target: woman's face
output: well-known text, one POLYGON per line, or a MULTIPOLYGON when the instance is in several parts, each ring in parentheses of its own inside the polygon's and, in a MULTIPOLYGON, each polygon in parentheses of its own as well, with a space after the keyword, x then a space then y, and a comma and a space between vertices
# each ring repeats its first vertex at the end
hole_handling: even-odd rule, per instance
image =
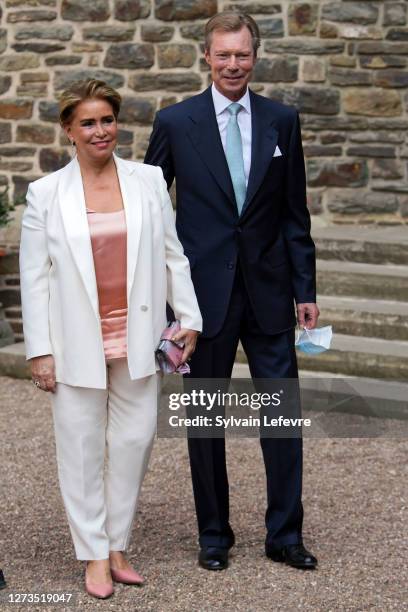
POLYGON ((110 158, 116 145, 118 128, 112 107, 108 101, 101 99, 90 99, 82 101, 78 104, 73 113, 70 123, 64 128, 67 135, 70 140, 75 143, 78 157, 93 163, 98 162, 103 162, 110 158))

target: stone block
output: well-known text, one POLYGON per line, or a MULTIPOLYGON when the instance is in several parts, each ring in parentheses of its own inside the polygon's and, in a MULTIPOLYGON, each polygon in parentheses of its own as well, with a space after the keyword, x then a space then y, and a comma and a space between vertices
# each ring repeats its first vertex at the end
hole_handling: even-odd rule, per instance
POLYGON ((321 55, 326 54, 341 53, 344 51, 345 45, 344 41, 330 40, 315 40, 310 38, 302 40, 298 39, 278 41, 266 41, 264 45, 266 53, 291 53, 297 55, 321 55))
POLYGON ((0 56, 0 71, 5 71, 12 72, 29 68, 36 68, 40 66, 40 62, 39 57, 33 54, 27 54, 18 55, 14 54, 0 56))
POLYGON ((0 29, 0 54, 4 52, 6 50, 7 46, 7 30, 5 29, 0 29))
POLYGON ((338 91, 333 89, 312 87, 304 86, 306 87, 294 87, 290 89, 280 89, 274 88, 269 91, 269 97, 284 103, 295 106, 301 113, 307 113, 329 115, 334 115, 338 113, 340 109, 340 95, 338 91))
POLYGON ((157 25, 143 25, 141 29, 141 34, 142 40, 149 42, 166 42, 172 39, 175 31, 175 28, 171 26, 157 25))
POLYGON ((175 96, 165 96, 161 98, 160 103, 160 109, 163 109, 169 106, 173 105, 177 103, 177 97, 175 96))
POLYGON ((12 141, 11 123, 8 123, 0 122, 0 144, 8 143, 12 141))
POLYGON ((6 99, 2 98, 4 99, 0 99, 0 119, 11 119, 15 120, 20 119, 28 119, 32 117, 33 103, 31 100, 15 99, 6 99))
POLYGON ((133 158, 133 151, 132 147, 120 146, 117 149, 117 153, 120 158, 129 160, 133 158))
POLYGON ((326 77, 326 65, 324 61, 316 58, 304 58, 302 64, 301 73, 301 77, 303 81, 308 82, 320 82, 325 81, 326 77))
POLYGON ((399 199, 400 213, 403 218, 408 218, 408 197, 400 197, 399 199))
POLYGON ((405 180, 399 183, 392 183, 376 182, 372 183, 372 189, 376 191, 388 192, 393 193, 397 193, 408 194, 408 185, 405 180))
POLYGON ((361 187, 367 185, 368 175, 367 165, 365 161, 347 160, 349 161, 326 161, 308 160, 306 165, 307 169, 308 184, 313 187, 361 187))
POLYGON ((200 90, 202 87, 202 82, 200 76, 192 72, 182 73, 179 72, 175 73, 142 73, 131 75, 129 79, 129 87, 137 91, 146 91, 161 90, 177 92, 194 91, 200 90))
POLYGON ((405 3, 399 2, 384 2, 384 7, 383 26, 406 25, 407 15, 407 7, 405 3))
POLYGON ((372 158, 376 157, 385 158, 394 158, 396 155, 395 148, 391 146, 379 146, 360 145, 358 146, 350 146, 347 150, 347 155, 354 156, 368 157, 372 158))
POLYGON ((218 8, 217 0, 155 0, 155 14, 156 18, 166 21, 181 20, 208 19, 216 13, 218 8))
POLYGON ((129 145, 133 143, 134 139, 134 135, 132 131, 123 129, 119 129, 118 132, 118 144, 121 145, 129 145))
POLYGON ((373 162, 371 174, 372 178, 378 178, 382 179, 387 180, 399 179, 404 177, 404 168, 401 162, 397 160, 393 159, 375 159, 373 162))
POLYGON ((346 138, 344 134, 342 134, 335 132, 324 132, 320 134, 320 140, 322 144, 330 144, 341 143, 345 142, 346 138))
POLYGON ((23 85, 17 87, 16 92, 18 96, 24 97, 46 97, 48 90, 48 85, 45 83, 38 82, 36 83, 27 83, 23 85))
POLYGON ((319 116, 306 114, 302 116, 302 123, 303 129, 315 130, 319 131, 324 130, 338 130, 343 132, 349 132, 352 130, 365 130, 370 128, 367 118, 359 118, 335 116, 319 116))
POLYGON ((58 55, 54 56, 50 56, 44 59, 47 66, 53 66, 66 65, 64 66, 75 65, 81 63, 82 58, 78 56, 66 55, 58 55))
POLYGON ((234 2, 226 6, 224 10, 233 10, 242 11, 252 15, 261 14, 274 14, 282 12, 282 4, 275 4, 269 1, 259 2, 253 2, 245 2, 239 3, 234 2))
POLYGON ((18 10, 20 11, 12 12, 8 13, 7 18, 7 23, 32 22, 37 22, 52 21, 57 18, 57 14, 55 11, 43 10, 18 10))
POLYGON ((205 25, 204 23, 200 23, 196 24, 180 25, 180 32, 183 38, 191 39, 202 42, 204 41, 204 37, 205 25))
POLYGON ((108 19, 110 15, 109 4, 109 0, 93 0, 90 2, 85 2, 82 0, 62 0, 61 13, 62 18, 71 21, 104 21, 108 19))
POLYGON ((59 110, 58 103, 45 101, 39 101, 39 118, 43 121, 50 122, 58 124, 59 120, 59 110))
POLYGON ((188 68, 192 66, 196 59, 197 55, 195 47, 193 45, 185 44, 163 44, 158 46, 157 50, 158 52, 158 60, 159 68, 163 69, 172 68, 188 68))
POLYGON ((338 37, 338 27, 334 24, 322 21, 320 24, 319 29, 319 34, 320 38, 327 39, 334 39, 338 37))
POLYGON ((399 206, 397 197, 393 194, 379 193, 375 193, 370 191, 342 189, 341 191, 333 190, 330 194, 328 205, 328 210, 333 213, 339 213, 344 215, 351 214, 375 214, 392 213, 397 211, 399 206))
POLYGON ((14 187, 14 194, 13 199, 16 201, 25 200, 26 195, 29 183, 41 177, 37 175, 13 175, 12 180, 14 187))
POLYGON ((112 42, 119 42, 130 41, 133 39, 135 32, 135 28, 110 25, 108 26, 95 26, 83 28, 82 33, 85 40, 105 41, 112 42))
POLYGON ((21 73, 20 74, 20 81, 22 84, 29 83, 34 83, 41 82, 45 83, 49 82, 49 73, 47 72, 23 72, 21 73))
POLYGON ((329 21, 340 22, 346 22, 364 24, 376 23, 379 11, 378 7, 378 3, 370 2, 330 2, 322 5, 321 18, 329 21))
POLYGON ((6 8, 10 8, 22 6, 31 6, 35 7, 42 6, 57 6, 57 0, 5 0, 6 8))
POLYGON ((138 133, 136 141, 135 151, 135 155, 137 159, 143 160, 144 157, 148 147, 149 141, 149 134, 142 134, 138 133))
POLYGON ((49 126, 45 126, 41 124, 27 124, 29 125, 17 124, 16 142, 25 142, 39 144, 50 144, 54 142, 55 138, 55 129, 49 126))
POLYGON ((297 80, 298 76, 298 58, 294 57, 278 57, 273 59, 265 58, 261 58, 257 60, 252 75, 252 80, 255 82, 293 82, 297 80))
POLYGON ((56 91, 59 91, 67 88, 76 81, 85 80, 92 78, 103 80, 107 82, 111 86, 115 88, 120 88, 124 83, 124 76, 121 74, 103 70, 79 69, 77 70, 56 71, 54 77, 54 87, 56 91))
POLYGON ((13 172, 26 172, 32 170, 33 167, 33 163, 25 161, 18 161, 12 160, 14 161, 0 161, 0 170, 4 171, 13 172))
POLYGON ((323 210, 322 199, 322 192, 318 190, 309 190, 307 194, 307 206, 311 215, 318 215, 322 214, 323 210))
POLYGON ((15 39, 18 40, 38 39, 43 40, 55 40, 68 41, 72 38, 74 31, 72 25, 67 25, 65 26, 28 26, 19 28, 15 34, 15 39))
POLYGON ((406 55, 408 54, 408 43, 404 42, 390 42, 364 41, 357 44, 357 53, 361 55, 406 55))
POLYGON ((301 3, 290 3, 288 9, 288 26, 290 35, 315 35, 316 33, 318 12, 318 5, 315 3, 307 3, 303 2, 301 3))
POLYGON ((335 55, 330 57, 330 65, 348 68, 348 67, 351 68, 356 66, 356 59, 357 58, 344 55, 335 55))
POLYGON ((144 43, 140 44, 136 43, 118 43, 109 47, 106 53, 104 64, 107 67, 136 69, 141 68, 148 68, 152 66, 154 62, 154 46, 149 43, 144 43))
POLYGON ((103 50, 103 46, 99 43, 95 42, 83 42, 79 43, 76 42, 72 43, 72 51, 75 53, 90 53, 99 52, 103 50))
POLYGON ((363 115, 375 117, 390 117, 402 115, 402 106, 400 97, 397 91, 389 90, 371 88, 364 90, 351 88, 343 93, 343 107, 345 112, 351 114, 363 115))
POLYGON ((14 146, 9 146, 5 147, 0 147, 0 157, 29 157, 34 155, 36 150, 32 147, 14 146))
POLYGON ((381 40, 383 37, 383 29, 373 26, 351 25, 347 24, 339 27, 339 36, 346 39, 351 39, 362 40, 366 39, 381 40))
POLYGON ((327 146, 315 144, 304 144, 303 149, 305 157, 309 158, 314 157, 327 157, 342 156, 342 147, 338 146, 327 146))
POLYGON ((328 73, 329 80, 332 85, 341 86, 371 85, 372 81, 372 75, 368 72, 358 71, 354 69, 351 69, 335 67, 330 69, 328 73))
POLYGON ((403 70, 389 69, 387 70, 378 70, 374 75, 374 85, 385 88, 404 88, 408 87, 408 73, 403 70))
POLYGON ((384 69, 390 67, 405 67, 407 64, 407 60, 405 57, 397 56, 386 55, 380 56, 366 56, 362 55, 364 56, 360 56, 360 65, 362 68, 377 69, 384 69))
POLYGON ((19 53, 24 52, 32 52, 42 54, 55 52, 59 51, 63 51, 65 49, 65 45, 57 43, 33 42, 26 43, 16 43, 11 46, 15 51, 19 53))
POLYGON ((406 28, 391 28, 388 32, 385 38, 388 40, 393 41, 408 41, 408 28, 404 27, 406 28))
POLYGON ((0 95, 1 95, 7 92, 10 88, 12 81, 11 77, 9 76, 1 76, 0 74, 0 95))
POLYGON ((258 25, 260 30, 260 34, 262 39, 269 38, 279 38, 284 36, 284 24, 282 19, 278 18, 273 18, 269 19, 257 20, 258 25))
POLYGON ((146 125, 150 125, 153 121, 156 109, 156 98, 143 98, 127 97, 125 96, 122 101, 121 111, 120 112, 119 121, 125 124, 146 125))
POLYGON ((116 20, 123 21, 132 21, 138 19, 144 19, 150 15, 151 8, 151 4, 150 0, 114 0, 114 15, 116 20))
POLYGON ((54 149, 48 148, 44 148, 40 150, 39 159, 39 163, 40 167, 43 172, 52 172, 57 170, 65 166, 71 159, 71 157, 67 150, 54 149))
POLYGON ((387 143, 400 143, 404 142, 405 135, 399 132, 385 131, 376 131, 371 130, 364 132, 356 132, 350 133, 348 137, 350 142, 363 143, 371 142, 372 143, 384 142, 387 143))

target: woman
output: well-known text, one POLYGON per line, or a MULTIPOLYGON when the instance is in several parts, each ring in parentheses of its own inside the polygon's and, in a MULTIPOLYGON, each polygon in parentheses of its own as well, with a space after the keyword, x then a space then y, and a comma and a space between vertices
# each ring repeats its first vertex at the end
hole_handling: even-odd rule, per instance
POLYGON ((140 488, 146 468, 155 432, 157 401, 157 369, 154 352, 166 323, 166 299, 181 323, 181 329, 175 338, 185 343, 183 361, 192 354, 202 323, 190 276, 189 265, 176 235, 173 211, 161 169, 120 159, 113 154, 117 139, 120 95, 101 80, 75 84, 61 95, 60 121, 77 154, 64 168, 30 184, 22 227, 20 259, 23 319, 27 358, 30 362, 33 382, 42 390, 52 392, 52 400, 60 485, 78 560, 87 560, 85 582, 88 593, 103 599, 113 594, 112 580, 140 585, 143 580, 124 558, 140 488))

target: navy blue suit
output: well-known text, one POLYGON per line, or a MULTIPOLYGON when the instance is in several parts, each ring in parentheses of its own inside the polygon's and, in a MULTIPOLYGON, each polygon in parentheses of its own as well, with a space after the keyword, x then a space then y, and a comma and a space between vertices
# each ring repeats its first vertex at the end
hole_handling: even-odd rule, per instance
MULTIPOLYGON (((294 328, 296 324, 294 303, 315 302, 315 249, 310 234, 310 219, 306 204, 306 182, 298 114, 295 109, 250 92, 252 129, 251 167, 243 213, 238 215, 232 183, 218 128, 211 92, 209 88, 201 94, 157 112, 145 162, 161 166, 169 188, 176 178, 177 215, 176 222, 178 234, 190 263, 193 281, 203 319, 204 328, 191 362, 191 376, 197 378, 230 378, 239 339, 247 355, 251 374, 255 378, 297 378, 297 367, 294 346, 294 328), (277 144, 283 155, 274 156, 277 144)), ((300 439, 268 439, 261 439, 267 477, 268 507, 266 514, 267 544, 276 547, 301 541, 302 509, 301 498, 302 448, 300 439)), ((227 474, 224 439, 189 439, 190 459, 201 546, 232 546, 234 538, 229 522, 227 474)))

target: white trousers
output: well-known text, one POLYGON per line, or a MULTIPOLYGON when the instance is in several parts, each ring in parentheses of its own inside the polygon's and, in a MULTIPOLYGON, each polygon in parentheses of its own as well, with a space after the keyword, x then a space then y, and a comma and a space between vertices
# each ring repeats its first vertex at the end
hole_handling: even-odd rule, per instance
POLYGON ((124 551, 127 547, 140 489, 146 470, 156 430, 158 379, 156 374, 145 378, 131 381, 126 359, 114 359, 107 362, 108 376, 108 389, 96 389, 75 387, 59 383, 52 399, 59 480, 77 557, 81 560, 107 559, 110 551, 124 551))

